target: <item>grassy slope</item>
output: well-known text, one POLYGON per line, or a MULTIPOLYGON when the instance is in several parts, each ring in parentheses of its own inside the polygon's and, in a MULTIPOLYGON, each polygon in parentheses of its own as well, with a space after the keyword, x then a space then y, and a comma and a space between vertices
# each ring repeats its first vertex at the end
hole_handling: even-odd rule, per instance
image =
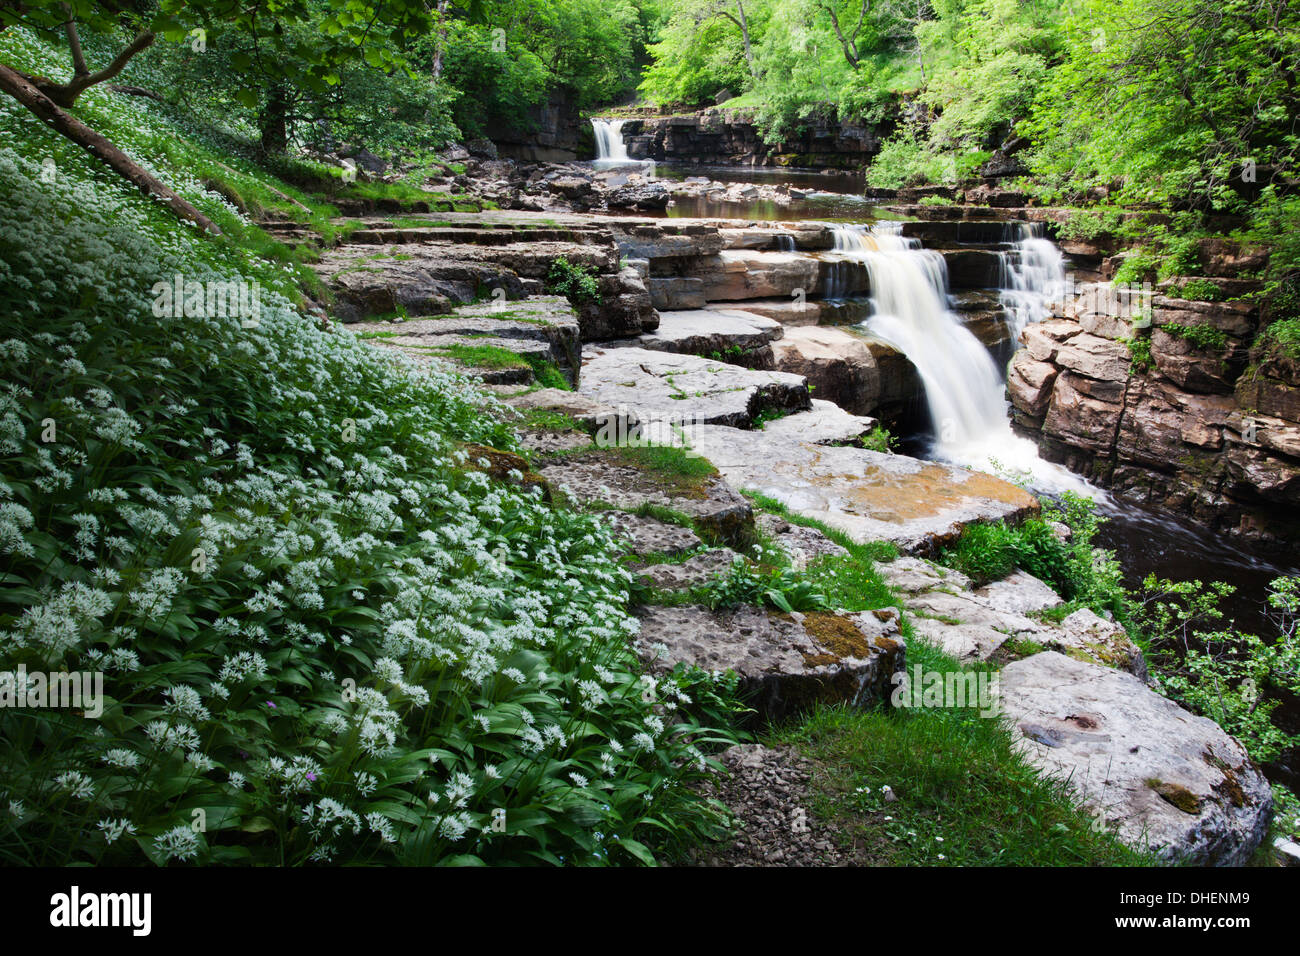
MULTIPOLYGON (((192 173, 203 165, 236 165, 142 101, 93 90, 78 111, 222 224, 223 238, 200 237, 9 102, 0 102, 7 139, 0 147, 0 306, 9 318, 0 348, 0 669, 104 670, 109 698, 99 722, 67 710, 0 711, 0 859, 16 863, 260 862, 635 862, 708 822, 711 812, 683 788, 710 742, 689 714, 721 711, 708 676, 662 680, 649 700, 628 643, 627 578, 613 568, 611 536, 595 520, 549 508, 534 494, 486 477, 461 447, 513 445, 490 399, 446 369, 415 369, 297 312, 302 269, 192 173), (234 317, 156 314, 153 285, 181 273, 189 282, 228 279, 261 285, 260 324, 247 329, 234 317), (687 721, 665 729, 660 715, 673 709, 687 721)), ((0 39, 6 61, 51 74, 60 64, 17 30, 0 39)), ((248 166, 237 178, 242 196, 293 191, 288 183, 248 166)))

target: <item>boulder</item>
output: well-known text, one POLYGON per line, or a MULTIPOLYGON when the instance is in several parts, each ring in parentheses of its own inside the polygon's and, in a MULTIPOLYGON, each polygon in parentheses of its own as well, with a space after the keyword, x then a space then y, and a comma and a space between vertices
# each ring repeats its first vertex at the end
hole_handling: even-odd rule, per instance
POLYGON ((1032 418, 1041 420, 1047 411, 1059 370, 1053 363, 1036 361, 1027 350, 1022 350, 1013 357, 1009 367, 1007 385, 1010 398, 1015 407, 1032 418))
POLYGON ((1047 651, 1007 665, 1000 673, 1000 707, 1018 732, 1026 757, 1043 771, 1066 780, 1085 805, 1132 846, 1148 848, 1166 861, 1205 865, 1243 865, 1267 834, 1273 806, 1270 786, 1239 744, 1212 721, 1192 714, 1152 691, 1133 675, 1047 651))
POLYGON ((669 277, 647 277, 646 282, 654 307, 662 312, 668 311, 706 308, 706 302, 702 279, 691 277, 671 276, 669 277))
POLYGON ((1058 349, 1054 362, 1060 367, 1071 370, 1079 376, 1101 382, 1122 383, 1128 381, 1130 358, 1126 347, 1121 343, 1087 333, 1082 333, 1071 337, 1058 349))
POLYGON ((587 342, 634 336, 657 329, 659 316, 653 305, 649 291, 637 270, 629 266, 613 274, 601 275, 599 281, 600 301, 585 301, 578 309, 582 340, 587 342))
POLYGON ((634 180, 610 191, 606 197, 606 204, 612 208, 626 208, 647 211, 662 210, 667 206, 670 196, 668 189, 663 183, 641 180, 634 180))
POLYGON ((636 613, 642 624, 635 648, 652 671, 665 672, 681 661, 712 671, 734 670, 740 678, 740 692, 763 720, 780 720, 824 702, 863 707, 889 700, 894 674, 906 668, 898 613, 894 608, 853 614, 820 612, 786 614, 750 606, 716 613, 699 606, 642 608, 636 613))
POLYGON ((770 343, 782 336, 783 327, 774 320, 745 311, 713 308, 682 311, 667 311, 659 313, 659 324, 655 331, 640 336, 635 342, 641 348, 719 358, 751 368, 772 366, 770 343))
POLYGON ((724 250, 717 255, 700 259, 696 276, 703 280, 704 296, 708 302, 732 301, 776 297, 789 297, 798 290, 811 297, 822 287, 822 262, 797 253, 724 250))
POLYGON ((1055 362, 1060 349, 1065 342, 1081 333, 1081 327, 1073 321, 1049 320, 1028 325, 1021 333, 1021 342, 1034 360, 1041 362, 1055 362))
POLYGON ((1043 433, 1074 447, 1097 453, 1108 453, 1114 446, 1123 406, 1123 389, 1117 386, 1114 394, 1106 399, 1090 394, 1090 380, 1065 371, 1057 377, 1043 425, 1043 433))
POLYGON ((785 334, 772 345, 774 366, 778 370, 804 376, 820 399, 826 399, 855 414, 866 414, 880 405, 881 382, 875 356, 862 338, 842 329, 819 326, 800 326, 786 329, 785 334))
POLYGON ((1128 672, 1144 682, 1148 680, 1148 670, 1143 652, 1129 637, 1123 627, 1098 615, 1090 609, 1082 608, 1064 618, 1058 627, 1045 633, 1049 635, 1042 643, 1051 650, 1058 651, 1073 658, 1128 672))
POLYGON ((809 410, 796 412, 768 422, 761 429, 770 439, 783 439, 821 444, 854 444, 869 434, 877 424, 877 420, 869 417, 852 415, 834 403, 820 399, 813 399, 809 410))

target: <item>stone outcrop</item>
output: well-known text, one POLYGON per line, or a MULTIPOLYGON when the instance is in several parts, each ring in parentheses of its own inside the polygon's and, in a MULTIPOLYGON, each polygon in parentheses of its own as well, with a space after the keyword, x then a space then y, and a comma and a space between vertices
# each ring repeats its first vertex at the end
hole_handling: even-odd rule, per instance
POLYGON ((659 324, 655 331, 630 340, 628 344, 651 350, 666 351, 722 359, 730 363, 753 369, 770 369, 774 367, 772 344, 783 336, 783 327, 774 320, 738 309, 715 309, 659 312, 659 324))
POLYGON ((748 428, 759 413, 768 410, 799 410, 811 407, 805 379, 787 373, 751 370, 714 359, 634 347, 590 349, 584 365, 581 392, 600 403, 629 408, 640 422, 702 423, 748 428))
POLYGON ((579 325, 573 310, 564 298, 539 296, 516 302, 462 306, 438 317, 352 324, 351 329, 379 346, 400 351, 420 362, 439 360, 461 366, 487 384, 530 384, 534 378, 534 368, 539 362, 556 366, 573 386, 577 383, 580 366, 579 325), (486 344, 512 353, 522 361, 512 367, 481 367, 466 357, 486 344))
POLYGON ((605 454, 602 449, 592 449, 589 453, 566 456, 542 465, 536 470, 547 482, 555 495, 566 497, 576 505, 587 507, 597 503, 632 512, 646 505, 665 507, 689 516, 696 525, 721 541, 736 547, 747 547, 753 535, 753 509, 749 502, 719 477, 709 479, 697 487, 685 489, 657 480, 657 476, 615 455, 605 454))
POLYGON ((625 120, 623 131, 630 158, 698 164, 761 165, 860 169, 879 151, 887 128, 870 127, 819 119, 810 120, 803 132, 784 142, 772 146, 763 140, 750 111, 721 107, 688 114, 663 117, 650 116, 625 120))
POLYGON ((637 612, 642 625, 635 645, 640 657, 652 671, 670 670, 679 661, 713 671, 735 671, 740 679, 739 690, 761 718, 777 721, 821 702, 844 703, 860 707, 889 699, 893 675, 906 666, 898 612, 893 608, 853 614, 818 612, 792 614, 752 607, 716 612, 697 606, 644 608, 637 612))
MULTIPOLYGON (((1255 343, 1260 321, 1257 305, 1248 300, 1196 301, 1155 294, 1148 314, 1108 301, 1105 288, 1084 287, 1074 301, 1062 304, 1053 319, 1027 327, 1009 369, 1008 386, 1016 428, 1038 440, 1040 453, 1131 499, 1164 510, 1180 512, 1204 524, 1270 547, 1283 547, 1300 533, 1300 365, 1273 346, 1255 343), (1149 364, 1134 362, 1133 342, 1141 342, 1150 356, 1149 364)), ((1197 281, 1222 284, 1223 294, 1250 291, 1252 280, 1213 278, 1197 281)), ((1216 246, 1205 255, 1212 266, 1229 254, 1216 246)), ((1163 292, 1174 293, 1190 279, 1162 282, 1163 292)))
POLYGON ((822 521, 861 542, 892 541, 905 551, 930 552, 953 540, 970 522, 1003 519, 1015 521, 1038 511, 1038 499, 1013 485, 993 477, 952 466, 850 447, 816 444, 791 437, 705 425, 685 430, 691 447, 712 462, 733 486, 757 491, 781 501, 794 512, 822 521))
POLYGON ((1273 806, 1269 784, 1250 760, 1243 747, 1211 720, 1193 715, 1147 688, 1135 676, 1047 651, 1005 666, 1000 673, 1000 706, 1012 722, 1028 758, 1045 772, 1065 780, 1095 815, 1130 845, 1148 848, 1164 860, 1199 865, 1242 865, 1248 860, 1267 832, 1273 806))
POLYGON ((1021 570, 1003 579, 978 587, 963 573, 910 556, 877 566, 884 580, 903 597, 904 609, 911 612, 914 631, 959 661, 990 660, 1004 661, 1053 649, 1076 659, 1126 671, 1145 681, 1148 669, 1141 650, 1118 624, 1104 619, 1087 609, 1076 610, 1057 624, 1039 612, 1058 607, 1064 602, 1049 585, 1021 570))

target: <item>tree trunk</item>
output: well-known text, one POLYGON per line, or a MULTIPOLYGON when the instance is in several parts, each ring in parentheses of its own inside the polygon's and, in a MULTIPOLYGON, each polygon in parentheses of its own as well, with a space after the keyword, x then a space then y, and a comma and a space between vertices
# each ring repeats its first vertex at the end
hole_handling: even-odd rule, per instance
POLYGON ((135 185, 145 195, 159 198, 179 217, 215 235, 221 235, 221 229, 184 199, 141 167, 103 136, 63 110, 41 91, 33 81, 0 63, 0 88, 32 112, 55 131, 82 147, 97 159, 135 185))
POLYGON ((154 43, 155 35, 148 31, 141 31, 127 48, 120 52, 106 68, 95 73, 86 72, 86 67, 74 21, 68 20, 67 33, 74 61, 74 76, 68 83, 60 84, 43 77, 31 77, 31 85, 54 105, 65 109, 73 107, 77 99, 85 89, 116 77, 133 57, 154 43))
POLYGON ((755 80, 759 77, 755 67, 748 23, 742 0, 735 0, 739 16, 738 22, 741 29, 745 55, 750 73, 755 80))
POLYGON ((434 57, 432 69, 432 78, 435 83, 440 80, 443 70, 443 59, 448 30, 446 20, 447 11, 451 0, 438 0, 437 7, 438 23, 434 57))
POLYGON ((265 153, 283 154, 287 149, 288 143, 288 132, 287 113, 289 104, 287 91, 282 83, 277 83, 272 88, 261 116, 260 145, 265 153))

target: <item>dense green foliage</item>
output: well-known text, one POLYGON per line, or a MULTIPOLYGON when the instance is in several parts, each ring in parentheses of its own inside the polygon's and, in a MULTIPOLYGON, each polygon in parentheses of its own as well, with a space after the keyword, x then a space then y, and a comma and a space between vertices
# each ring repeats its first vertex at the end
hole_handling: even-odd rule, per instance
POLYGON ((946 562, 981 584, 997 580, 1020 568, 1050 584, 1067 602, 1067 608, 1088 607, 1098 613, 1126 617, 1126 605, 1119 566, 1113 554, 1096 549, 1092 543, 1100 522, 1091 500, 1067 491, 1058 502, 1044 500, 1041 517, 1032 517, 1015 526, 1001 522, 968 525, 956 545, 943 555, 946 562), (1068 528, 1068 539, 1058 532, 1056 525, 1068 528))
MULTIPOLYGON (((293 144, 328 149, 357 142, 380 154, 446 146, 453 141, 511 130, 527 134, 538 110, 557 97, 580 110, 625 97, 635 87, 648 36, 660 19, 658 0, 368 0, 309 0, 299 3, 143 3, 114 17, 97 4, 76 0, 70 5, 91 72, 107 64, 142 37, 149 37, 115 78, 190 109, 222 114, 233 129, 254 134, 266 150, 280 153, 293 144)), ((0 28, 19 23, 61 43, 66 19, 63 3, 29 2, 21 13, 0 11, 0 28)), ((47 75, 62 80, 74 65, 70 59, 47 75)))

